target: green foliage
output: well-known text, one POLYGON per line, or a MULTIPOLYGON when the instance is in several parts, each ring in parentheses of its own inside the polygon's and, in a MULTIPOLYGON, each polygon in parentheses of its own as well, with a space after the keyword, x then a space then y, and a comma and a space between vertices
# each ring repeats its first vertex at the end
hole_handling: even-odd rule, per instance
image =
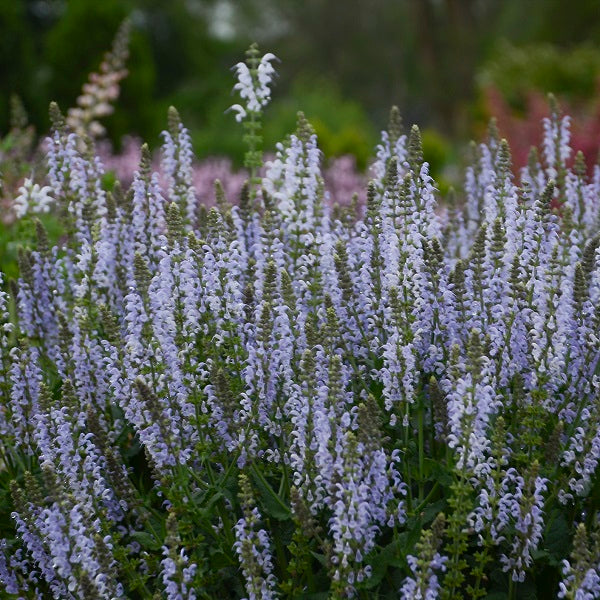
MULTIPOLYGON (((319 146, 327 158, 348 154, 355 155, 359 169, 365 169, 375 143, 376 133, 363 108, 356 102, 344 97, 335 85, 325 80, 314 81, 307 78, 294 84, 288 93, 282 95, 276 84, 274 92, 274 100, 267 110, 267 116, 263 125, 264 147, 273 148, 276 142, 284 138, 295 128, 298 111, 302 110, 313 127, 319 139, 319 146)), ((234 160, 237 165, 242 165, 244 149, 240 144, 239 129, 236 125, 232 114, 223 110, 231 104, 231 96, 221 92, 202 120, 203 126, 194 130, 194 145, 200 158, 213 154, 225 155, 234 160)), ((193 113, 189 110, 190 115, 193 123, 193 113)))
POLYGON ((364 169, 371 154, 376 138, 375 133, 363 108, 356 102, 345 97, 333 82, 327 80, 306 77, 294 83, 288 95, 280 99, 276 99, 270 109, 269 119, 265 126, 265 139, 269 145, 285 136, 287 132, 293 130, 296 114, 301 109, 313 127, 319 139, 320 147, 327 158, 347 154, 355 155, 359 168, 364 169))
MULTIPOLYGON (((26 217, 17 221, 16 223, 3 223, 0 219, 0 268, 9 278, 16 278, 19 273, 17 260, 19 248, 28 247, 35 247, 37 244, 35 220, 30 217, 26 217)), ((43 224, 45 229, 52 244, 55 244, 60 237, 64 233, 63 225, 57 217, 53 215, 39 215, 39 219, 43 224)))
POLYGON ((480 83, 485 86, 490 85, 497 87, 513 108, 524 109, 528 90, 534 89, 545 94, 550 92, 565 96, 574 100, 589 98, 595 94, 598 83, 597 78, 600 71, 600 49, 595 45, 590 43, 578 45, 571 49, 565 49, 545 43, 516 46, 506 42, 499 44, 480 76, 480 83))
POLYGON ((27 10, 25 2, 21 0, 0 0, 0 71, 1 75, 0 80, 0 130, 6 130, 9 120, 11 94, 17 94, 25 99, 30 108, 41 109, 40 104, 36 99, 45 88, 42 83, 36 60, 36 45, 34 37, 34 28, 27 18, 27 10))

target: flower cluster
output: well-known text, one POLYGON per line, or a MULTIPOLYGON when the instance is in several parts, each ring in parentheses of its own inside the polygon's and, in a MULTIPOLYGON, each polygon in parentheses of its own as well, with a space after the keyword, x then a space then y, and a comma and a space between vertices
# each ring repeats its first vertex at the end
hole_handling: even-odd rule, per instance
MULTIPOLYGON (((38 221, 36 247, 19 252, 19 279, 0 293, 0 462, 11 486, 0 548, 0 579, 7 593, 23 598, 236 598, 321 597, 482 598, 488 594, 516 599, 521 586, 537 587, 538 597, 599 597, 597 477, 600 441, 600 166, 588 173, 581 155, 570 159, 569 122, 556 111, 546 123, 542 149, 515 178, 508 145, 492 128, 467 171, 463 198, 441 203, 423 153, 418 127, 404 134, 396 109, 378 146, 364 205, 348 202, 345 211, 334 210, 326 192, 317 137, 302 113, 295 130, 266 165, 250 140, 251 178, 234 201, 217 182, 215 206, 208 210, 194 186, 190 137, 175 111, 170 109, 159 174, 145 145, 131 184, 107 187, 103 168, 53 107, 55 128, 48 141, 48 185, 65 232, 54 245, 38 221)), ((236 86, 256 119, 249 131, 255 135, 273 74, 270 53, 260 59, 253 47, 236 86)))
MULTIPOLYGON (((193 188, 198 199, 203 205, 212 206, 216 203, 214 184, 216 180, 220 181, 227 197, 231 202, 238 203, 244 183, 248 176, 244 169, 236 170, 229 159, 221 157, 210 157, 205 159, 193 161, 191 175, 193 188)), ((355 195, 359 203, 366 201, 366 176, 356 169, 356 160, 348 154, 330 160, 322 169, 325 189, 333 206, 338 205, 342 208, 352 205, 355 195)), ((104 141, 97 144, 100 157, 107 171, 112 171, 122 184, 129 185, 132 181, 134 172, 139 168, 141 140, 131 137, 127 137, 123 139, 121 152, 115 153, 111 151, 110 144, 104 141)), ((160 170, 160 161, 154 156, 152 165, 155 170, 160 170)), ((162 186, 169 187, 165 174, 160 171, 162 186)))
POLYGON ((245 107, 239 104, 231 105, 230 110, 236 111, 235 120, 240 122, 247 117, 249 113, 260 113, 263 107, 267 105, 270 99, 270 86, 276 74, 275 70, 271 63, 277 58, 271 53, 267 53, 259 59, 256 47, 252 46, 248 52, 248 63, 238 62, 234 67, 235 72, 238 80, 234 88, 245 102, 245 107))
POLYGON ((21 218, 28 213, 32 212, 41 213, 46 213, 50 211, 51 206, 53 199, 50 194, 51 190, 50 186, 44 186, 40 187, 39 184, 35 183, 27 177, 19 189, 19 194, 13 201, 12 208, 17 218, 21 218))
POLYGON ((404 600, 428 600, 439 597, 440 586, 436 571, 443 573, 446 569, 445 564, 447 557, 442 556, 437 552, 442 540, 445 516, 441 512, 432 525, 431 529, 423 532, 422 538, 417 546, 419 553, 418 557, 407 555, 407 561, 413 576, 407 578, 400 592, 400 597, 404 600))

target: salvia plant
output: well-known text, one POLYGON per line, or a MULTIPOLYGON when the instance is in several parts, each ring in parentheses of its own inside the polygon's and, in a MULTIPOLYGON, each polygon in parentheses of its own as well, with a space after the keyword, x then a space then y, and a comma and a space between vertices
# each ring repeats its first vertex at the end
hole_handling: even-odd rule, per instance
POLYGON ((588 173, 582 155, 571 156, 568 119, 554 105, 541 146, 516 176, 508 145, 491 126, 489 140, 474 148, 463 191, 440 204, 416 127, 405 133, 396 108, 378 146, 364 205, 334 213, 324 188, 318 140, 306 118, 299 114, 297 130, 277 146, 274 159, 262 164, 261 120, 274 78, 273 57, 253 47, 235 69, 240 100, 232 109, 244 127, 250 178, 234 203, 216 181, 216 205, 208 211, 193 188, 191 137, 172 108, 163 140, 161 175, 154 171, 147 146, 130 187, 106 187, 103 164, 52 105, 44 200, 63 221, 65 234, 53 245, 40 222, 30 217, 38 245, 19 251, 20 277, 0 290, 0 538, 0 578, 6 598, 106 599, 437 598, 600 598, 600 342, 600 166, 588 173))

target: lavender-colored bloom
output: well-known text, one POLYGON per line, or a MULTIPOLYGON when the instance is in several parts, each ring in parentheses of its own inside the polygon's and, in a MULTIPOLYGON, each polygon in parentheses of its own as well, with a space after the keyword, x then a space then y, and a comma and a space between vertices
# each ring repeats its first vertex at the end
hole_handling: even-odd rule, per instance
POLYGON ((546 173, 548 180, 556 179, 560 169, 564 169, 565 162, 569 157, 571 153, 571 148, 569 147, 570 135, 570 117, 566 116, 560 118, 555 108, 551 117, 543 119, 544 134, 543 143, 544 157, 546 164, 546 173))
POLYGON ((278 596, 275 589, 276 579, 273 573, 273 561, 270 550, 271 543, 267 531, 258 527, 261 517, 257 507, 253 507, 244 517, 238 520, 234 527, 236 539, 234 547, 239 559, 241 568, 245 579, 245 587, 248 600, 273 600, 278 596))
POLYGON ((574 598, 574 600, 593 600, 600 597, 600 564, 594 567, 587 569, 581 581, 575 585, 575 578, 569 561, 563 560, 563 571, 564 579, 560 582, 559 587, 558 598, 574 598))
POLYGON ((3 275, 0 271, 0 396, 2 400, 0 403, 0 435, 7 436, 11 433, 12 426, 10 423, 10 415, 8 408, 10 393, 10 335, 13 329, 13 325, 10 321, 10 316, 8 313, 8 295, 1 288, 3 281, 3 275))
POLYGON ((514 493, 508 502, 505 510, 515 519, 514 524, 516 532, 512 542, 510 552, 501 556, 504 571, 510 571, 513 581, 523 582, 525 578, 525 572, 533 561, 532 554, 535 550, 542 537, 544 520, 543 515, 544 498, 543 494, 547 489, 548 479, 537 476, 527 485, 531 484, 532 488, 529 493, 525 488, 526 484, 522 478, 517 479, 518 483, 514 493))
POLYGON ((569 489, 576 495, 583 496, 587 494, 600 459, 600 420, 594 406, 582 408, 580 419, 581 425, 576 427, 572 437, 562 455, 561 465, 570 468, 572 475, 569 480, 569 489))
POLYGON ((156 256, 161 247, 161 238, 165 225, 165 204, 156 173, 152 174, 149 181, 139 173, 136 173, 132 184, 133 192, 131 223, 135 251, 147 258, 151 271, 156 263, 156 256))
POLYGON ((53 562, 53 558, 47 551, 44 546, 44 541, 37 532, 32 529, 18 513, 14 512, 10 515, 15 522, 16 529, 29 554, 33 560, 40 573, 56 597, 72 598, 58 573, 58 569, 60 569, 60 564, 55 568, 53 562))
POLYGON ((405 581, 400 591, 400 598, 403 600, 433 600, 438 599, 441 587, 435 571, 445 572, 447 557, 442 556, 436 552, 427 568, 426 574, 419 573, 417 557, 411 555, 407 556, 407 560, 409 567, 413 573, 413 577, 408 577, 405 581), (423 582, 426 586, 423 590, 423 582))
POLYGON ((190 133, 179 121, 176 125, 177 131, 162 131, 163 140, 162 165, 168 184, 168 195, 171 200, 179 204, 190 226, 194 226, 196 221, 197 201, 192 179, 193 175, 192 168, 193 154, 190 133))
POLYGON ((182 548, 175 561, 172 556, 172 552, 165 546, 163 550, 164 557, 161 562, 162 580, 167 599, 170 600, 195 600, 196 596, 196 592, 189 585, 193 578, 197 567, 194 563, 189 564, 189 560, 184 550, 182 548))
POLYGON ((267 164, 267 170, 263 182, 263 187, 275 200, 282 228, 281 237, 287 259, 285 267, 297 284, 303 305, 307 302, 306 276, 313 272, 317 266, 324 226, 326 222, 322 217, 321 199, 322 183, 320 168, 320 153, 315 135, 311 135, 305 140, 292 134, 288 148, 278 143, 278 152, 275 160, 267 164))
MULTIPOLYGON (((249 61, 235 66, 240 103, 231 107, 247 131, 252 180, 235 207, 246 172, 232 173, 229 162, 193 163, 190 134, 171 113, 162 151, 162 173, 153 173, 153 159, 146 150, 126 194, 117 187, 108 195, 103 167, 75 136, 59 129, 48 139, 48 194, 68 220, 68 237, 50 249, 42 236, 37 250, 20 253, 20 278, 15 289, 16 321, 8 314, 8 296, 0 290, 0 448, 8 471, 23 460, 34 474, 39 460, 45 477, 42 491, 26 478, 30 498, 15 510, 15 558, 0 559, 0 574, 8 591, 34 597, 37 583, 56 597, 79 598, 90 585, 101 598, 123 597, 114 569, 112 538, 97 535, 108 530, 125 543, 144 579, 172 599, 199 595, 190 541, 165 544, 162 554, 129 540, 147 516, 125 490, 129 453, 141 444, 159 497, 177 512, 206 499, 207 530, 228 539, 226 511, 235 510, 228 479, 236 467, 264 476, 284 504, 291 485, 292 511, 310 551, 323 541, 332 596, 352 597, 371 574, 368 565, 379 546, 401 532, 408 512, 418 514, 446 485, 430 487, 438 469, 427 459, 434 456, 463 483, 474 486, 463 527, 451 526, 472 552, 474 540, 497 556, 509 577, 521 582, 531 568, 543 533, 544 513, 557 500, 579 507, 591 492, 600 459, 599 381, 600 349, 600 244, 595 236, 600 208, 600 167, 588 176, 580 155, 570 168, 569 121, 554 112, 545 123, 542 159, 533 154, 518 183, 513 179, 508 146, 495 135, 478 147, 466 177, 464 196, 445 209, 420 151, 418 129, 404 137, 395 116, 378 146, 364 212, 332 208, 332 200, 347 204, 362 178, 347 161, 341 177, 323 170, 317 138, 304 118, 266 166, 258 160, 260 113, 270 98, 274 56, 249 51, 249 61), (200 201, 213 197, 213 179, 223 178, 216 208, 207 213, 200 201)), ((248 598, 276 598, 280 566, 271 552, 270 534, 249 491, 233 534, 248 598)), ((440 594, 440 574, 448 567, 453 578, 466 556, 451 556, 453 539, 442 552, 438 543, 408 556, 400 596, 430 599, 440 594)), ((591 564, 565 565, 560 594, 584 598, 596 594, 598 568, 591 564)))
POLYGON ((103 217, 100 221, 100 234, 94 245, 94 252, 97 257, 91 277, 93 286, 97 291, 98 299, 118 315, 122 312, 124 291, 121 285, 123 276, 127 271, 127 264, 131 265, 133 258, 133 247, 130 243, 124 248, 122 238, 125 228, 122 223, 122 212, 119 208, 114 219, 103 217))
MULTIPOLYGON (((494 389, 495 385, 492 362, 486 356, 470 357, 466 363, 455 355, 454 360, 458 360, 451 376, 440 383, 447 394, 447 408, 449 425, 448 444, 457 453, 457 468, 475 476, 485 475, 490 467, 489 455, 490 439, 488 435, 488 429, 491 417, 498 411, 498 400, 494 389)), ((475 343, 480 333, 473 330, 471 344, 475 343)), ((459 349, 455 347, 454 353, 459 349)))
POLYGON ((387 131, 381 131, 381 140, 376 149, 376 159, 370 167, 370 171, 373 178, 382 187, 386 173, 388 162, 393 157, 397 157, 397 163, 401 169, 397 174, 401 178, 404 174, 403 166, 407 157, 407 139, 406 135, 401 135, 394 142, 387 131))
POLYGON ((10 426, 16 447, 29 454, 33 453, 34 444, 33 437, 33 422, 39 410, 39 386, 42 380, 42 373, 39 365, 40 359, 38 347, 22 348, 12 348, 10 352, 12 363, 10 370, 10 378, 12 389, 10 399, 11 424, 10 426))
POLYGON ((346 413, 341 420, 342 426, 335 432, 331 467, 335 476, 329 483, 329 497, 325 500, 333 513, 329 521, 330 533, 333 539, 332 576, 335 587, 343 589, 348 596, 354 596, 355 584, 370 576, 370 567, 362 564, 365 556, 373 549, 376 536, 381 527, 403 522, 405 515, 402 501, 397 497, 406 493, 394 464, 397 457, 387 457, 383 450, 377 448, 369 449, 349 431, 343 433, 343 426, 351 426, 352 417, 346 413))
POLYGON ((4 585, 5 591, 9 594, 19 594, 22 590, 22 586, 19 580, 18 573, 18 569, 13 566, 13 560, 7 560, 6 551, 6 540, 2 539, 0 542, 0 582, 4 585))

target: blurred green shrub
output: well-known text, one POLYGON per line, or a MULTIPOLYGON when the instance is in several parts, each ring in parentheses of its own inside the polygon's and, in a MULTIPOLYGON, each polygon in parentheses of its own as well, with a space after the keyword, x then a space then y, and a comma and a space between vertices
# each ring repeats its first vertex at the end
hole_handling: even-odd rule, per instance
POLYGON ((47 114, 49 102, 54 100, 65 110, 74 104, 89 73, 97 69, 119 26, 127 16, 131 19, 130 55, 126 67, 129 73, 122 84, 116 112, 104 122, 112 142, 118 142, 125 133, 138 134, 154 145, 163 126, 166 110, 170 104, 177 104, 185 115, 186 109, 201 112, 225 89, 229 89, 231 78, 228 70, 237 55, 232 49, 232 44, 210 37, 204 17, 193 12, 185 0, 104 0, 98 3, 87 0, 0 0, 0 131, 7 132, 9 122, 9 97, 14 93, 20 97, 38 134, 44 135, 49 125, 47 114))
POLYGON ((533 89, 545 93, 549 92, 575 100, 588 99, 596 94, 600 75, 600 47, 591 43, 585 43, 566 49, 544 43, 523 45, 518 47, 504 41, 498 45, 491 58, 482 69, 479 76, 479 83, 482 88, 494 87, 499 90, 504 98, 513 109, 524 111, 526 107, 527 93, 533 89))
MULTIPOLYGON (((360 104, 343 96, 335 85, 325 80, 314 81, 307 77, 296 82, 285 96, 279 96, 277 88, 273 91, 274 100, 266 111, 263 135, 265 150, 272 150, 276 143, 295 129, 298 111, 302 110, 313 127, 319 139, 319 146, 327 158, 350 154, 355 155, 359 169, 364 170, 373 152, 377 137, 373 126, 360 104)), ((243 160, 244 148, 240 143, 239 130, 235 123, 233 115, 225 112, 226 108, 232 104, 232 97, 228 94, 221 94, 220 101, 213 101, 206 115, 201 130, 191 125, 189 130, 194 131, 194 147, 199 159, 214 154, 228 155, 239 166, 243 160)), ((186 123, 193 123, 193 119, 186 119, 185 103, 176 104, 186 123)))
POLYGON ((15 93, 34 104, 35 83, 40 83, 37 76, 26 77, 34 71, 36 58, 36 51, 33 35, 34 31, 27 19, 25 3, 17 0, 0 0, 0 65, 0 126, 0 130, 4 131, 8 129, 10 110, 10 96, 15 93))
POLYGON ((43 224, 51 243, 55 244, 64 232, 64 225, 54 214, 40 214, 42 215, 27 216, 14 222, 6 223, 0 220, 0 268, 8 279, 16 279, 19 274, 19 270, 17 258, 19 248, 33 247, 36 242, 35 218, 38 218, 43 224))
POLYGON ((423 155, 425 160, 429 163, 431 177, 432 176, 435 180, 438 188, 442 194, 445 194, 452 185, 456 185, 456 182, 450 180, 446 171, 447 167, 455 160, 453 148, 449 141, 439 133, 432 129, 427 129, 422 132, 423 155))
POLYGON ((266 120, 265 137, 267 142, 272 143, 294 130, 297 112, 302 110, 313 127, 319 139, 319 144, 325 156, 330 157, 351 154, 356 157, 358 168, 364 169, 376 143, 376 132, 363 107, 358 103, 343 96, 335 84, 325 79, 316 79, 304 77, 294 83, 288 95, 275 101, 266 120))

